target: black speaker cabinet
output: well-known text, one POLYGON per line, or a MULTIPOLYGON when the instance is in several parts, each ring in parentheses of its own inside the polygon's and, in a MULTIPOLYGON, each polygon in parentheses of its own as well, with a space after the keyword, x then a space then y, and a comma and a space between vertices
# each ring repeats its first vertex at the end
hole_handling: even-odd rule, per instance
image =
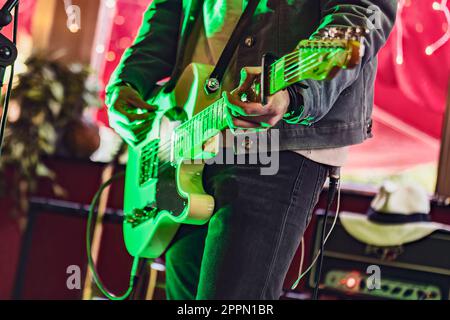
MULTIPOLYGON (((400 246, 390 247, 376 247, 359 242, 346 232, 338 220, 337 224, 325 246, 323 266, 320 285, 324 292, 335 294, 343 298, 377 299, 412 300, 450 300, 450 233, 438 231, 421 240, 400 246)), ((318 218, 317 228, 315 234, 313 255, 317 253, 320 243, 319 235, 324 221, 323 211, 318 210, 317 214, 318 218)), ((314 287, 315 266, 310 273, 309 282, 310 287, 314 287)), ((327 230, 330 230, 335 216, 330 216, 327 220, 327 230)))
MULTIPOLYGON (((71 300, 81 299, 85 276, 87 268, 86 241, 86 220, 89 206, 77 203, 41 198, 33 198, 30 202, 30 209, 27 227, 23 237, 12 299, 40 299, 71 300), (81 277, 81 289, 75 288, 67 285, 69 276, 73 273, 74 267, 79 269, 81 277)), ((122 231, 122 219, 121 212, 117 210, 107 210, 104 220, 104 229, 98 263, 99 274, 110 290, 118 294, 127 290, 130 269, 132 261, 127 253, 123 242, 122 231)))

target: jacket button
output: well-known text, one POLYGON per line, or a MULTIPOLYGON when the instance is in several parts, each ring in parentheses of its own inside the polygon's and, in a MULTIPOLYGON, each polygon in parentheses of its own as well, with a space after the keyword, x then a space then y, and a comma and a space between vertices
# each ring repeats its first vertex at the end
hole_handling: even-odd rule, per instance
POLYGON ((251 36, 249 36, 245 38, 244 41, 245 46, 249 47, 250 48, 251 46, 252 48, 255 43, 255 38, 251 36))
POLYGON ((370 120, 367 126, 367 133, 370 134, 372 133, 373 127, 373 120, 370 120))

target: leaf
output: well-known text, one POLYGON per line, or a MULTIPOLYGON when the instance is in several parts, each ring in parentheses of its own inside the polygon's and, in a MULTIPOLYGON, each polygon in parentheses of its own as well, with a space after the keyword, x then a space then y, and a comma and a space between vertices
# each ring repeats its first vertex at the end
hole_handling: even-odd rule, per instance
POLYGON ((33 125, 38 126, 43 125, 45 120, 45 112, 43 111, 41 111, 35 115, 31 120, 33 125))
POLYGON ((33 100, 42 100, 44 96, 42 88, 38 87, 33 87, 28 91, 26 92, 25 97, 26 97, 33 100))
POLYGON ((57 184, 53 184, 53 190, 54 194, 58 197, 65 198, 67 198, 68 194, 68 193, 61 185, 57 184))
POLYGON ((40 177, 43 177, 51 179, 55 179, 56 177, 55 173, 42 163, 38 163, 36 167, 36 175, 40 177))
POLYGON ((25 144, 23 143, 17 143, 12 147, 11 154, 13 158, 18 159, 22 158, 23 155, 25 150, 25 144))
POLYGON ((60 102, 53 100, 51 100, 47 103, 49 103, 49 108, 53 116, 56 118, 60 115, 62 108, 62 106, 60 102))
POLYGON ((54 97, 56 101, 60 102, 64 101, 64 89, 63 85, 60 82, 54 81, 50 84, 50 90, 54 97))
POLYGON ((46 80, 54 81, 56 77, 54 71, 49 68, 45 66, 42 69, 42 75, 45 81, 46 80))
POLYGON ((72 73, 76 73, 76 74, 80 73, 84 71, 84 67, 83 64, 79 63, 71 63, 73 64, 69 65, 69 69, 72 73))

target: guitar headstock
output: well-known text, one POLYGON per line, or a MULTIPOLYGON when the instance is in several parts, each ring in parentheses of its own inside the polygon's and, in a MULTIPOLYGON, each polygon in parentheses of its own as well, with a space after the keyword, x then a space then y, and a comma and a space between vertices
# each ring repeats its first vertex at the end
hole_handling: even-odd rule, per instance
POLYGON ((332 79, 340 69, 350 69, 359 64, 364 54, 363 36, 369 31, 359 27, 342 28, 336 27, 323 29, 317 33, 312 40, 305 40, 300 43, 297 49, 299 50, 301 60, 306 61, 314 59, 310 67, 303 68, 302 77, 305 79, 312 79, 317 80, 332 79))
POLYGON ((318 80, 332 79, 341 69, 349 69, 353 68, 359 64, 364 53, 363 37, 368 31, 360 27, 344 28, 333 27, 324 29, 317 33, 312 39, 301 41, 294 52, 285 56, 274 63, 270 81, 270 95, 290 85, 307 79, 318 80))
MULTIPOLYGON (((320 45, 320 41, 324 42, 326 47, 335 45, 339 48, 344 49, 344 52, 340 52, 335 59, 336 66, 344 69, 348 68, 352 68, 359 64, 361 59, 364 55, 364 37, 370 30, 359 27, 332 27, 330 28, 326 28, 321 30, 313 37, 315 41, 318 41, 317 45, 320 45), (347 55, 347 59, 344 59, 343 55, 347 55)), ((303 43, 300 43, 300 50, 303 43)))

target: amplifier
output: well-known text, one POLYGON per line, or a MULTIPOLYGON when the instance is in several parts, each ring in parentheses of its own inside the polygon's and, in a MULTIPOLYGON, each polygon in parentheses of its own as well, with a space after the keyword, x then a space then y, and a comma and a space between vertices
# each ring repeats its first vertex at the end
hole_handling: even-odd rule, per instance
MULTIPOLYGON (((450 233, 438 231, 422 240, 400 246, 390 247, 378 247, 365 244, 358 241, 348 234, 338 221, 325 247, 320 287, 325 291, 345 297, 365 299, 425 300, 450 300, 450 233)), ((320 247, 320 233, 324 219, 324 211, 319 209, 316 213, 318 220, 315 234, 313 255, 315 255, 320 247)), ((314 280, 316 267, 314 265, 309 277, 309 284, 311 288, 316 284, 314 280)), ((327 233, 332 225, 334 217, 331 213, 327 222, 327 233)))

